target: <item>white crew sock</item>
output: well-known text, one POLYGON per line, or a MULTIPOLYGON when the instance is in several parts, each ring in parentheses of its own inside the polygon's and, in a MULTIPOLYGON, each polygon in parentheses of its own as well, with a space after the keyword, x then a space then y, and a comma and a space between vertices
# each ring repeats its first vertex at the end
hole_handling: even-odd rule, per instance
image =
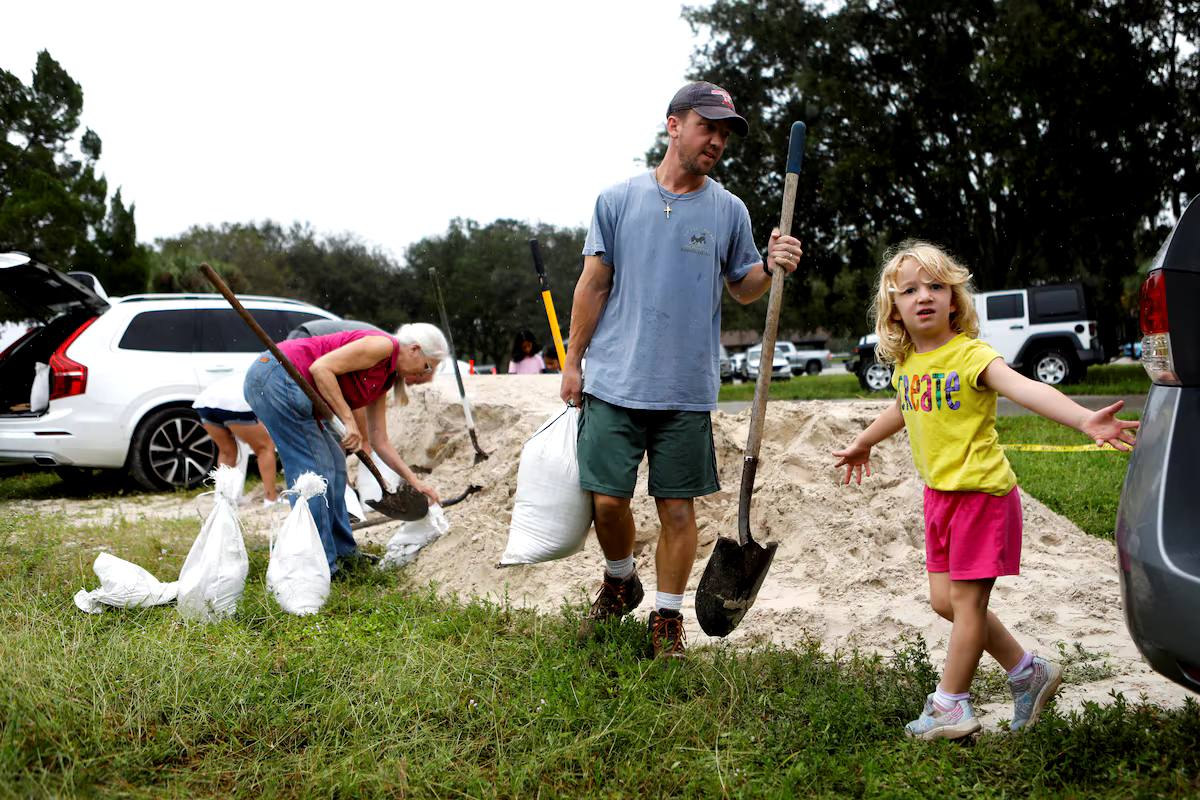
POLYGON ((633 574, 635 568, 633 554, 621 560, 614 561, 606 559, 606 573, 610 576, 619 579, 624 579, 633 574))
POLYGON ((657 591, 656 593, 655 608, 660 611, 665 610, 669 610, 680 611, 682 607, 683 594, 674 594, 657 591))

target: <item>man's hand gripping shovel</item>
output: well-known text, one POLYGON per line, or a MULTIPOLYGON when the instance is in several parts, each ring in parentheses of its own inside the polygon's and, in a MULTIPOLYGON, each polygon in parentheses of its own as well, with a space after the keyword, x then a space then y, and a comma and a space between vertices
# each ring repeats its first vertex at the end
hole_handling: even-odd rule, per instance
MULTIPOLYGON (((750 529, 750 509, 761 444, 771 373, 770 365, 775 343, 783 291, 784 271, 777 267, 773 274, 762 346, 761 364, 756 385, 740 490, 738 522, 738 540, 719 537, 698 586, 696 597, 696 614, 702 630, 708 635, 724 637, 735 629, 754 602, 779 544, 769 541, 764 547, 753 540, 750 529)), ((794 122, 791 128, 780 229, 781 235, 790 235, 794 206, 806 132, 804 122, 794 122)))
MULTIPOLYGON (((244 307, 221 278, 208 264, 200 265, 200 271, 225 298, 310 399, 315 413, 329 425, 340 441, 347 434, 343 423, 333 413, 327 403, 300 373, 253 317, 244 307)), ((428 498, 403 481, 396 490, 391 490, 370 457, 361 449, 354 453, 371 473, 381 488, 382 495, 380 499, 369 503, 371 507, 389 517, 406 521, 414 521, 424 518, 428 511, 428 498)))

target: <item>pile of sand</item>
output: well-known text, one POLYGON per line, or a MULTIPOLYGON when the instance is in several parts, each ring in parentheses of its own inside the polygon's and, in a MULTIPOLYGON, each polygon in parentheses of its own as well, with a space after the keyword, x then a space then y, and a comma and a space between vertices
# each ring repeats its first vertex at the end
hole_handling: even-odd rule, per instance
MULTIPOLYGON (((769 404, 751 517, 756 538, 781 544, 754 608, 728 640, 734 644, 768 640, 785 646, 812 635, 830 649, 846 646, 889 652, 903 635, 923 634, 940 665, 951 626, 929 609, 923 545, 922 490, 903 433, 875 449, 874 475, 862 485, 840 486, 831 451, 849 442, 886 405, 879 402, 814 401, 769 404)), ((474 482, 485 490, 447 512, 451 531, 422 552, 405 574, 418 583, 433 581, 443 592, 497 598, 547 611, 591 597, 598 585, 604 561, 592 534, 583 552, 553 563, 496 568, 505 546, 522 443, 549 415, 561 409, 557 376, 467 376, 480 443, 491 458, 476 466, 452 377, 413 391, 410 406, 389 411, 390 436, 410 463, 434 467, 430 479, 446 497, 474 482)), ((1155 703, 1178 705, 1188 693, 1145 667, 1127 632, 1122 612, 1113 544, 1088 535, 1031 497, 1023 497, 1025 532, 1021 576, 998 579, 991 606, 1025 646, 1055 655, 1058 642, 1103 654, 1115 673, 1112 678, 1064 688, 1060 705, 1075 706, 1086 700, 1102 701, 1114 689, 1133 699, 1144 692, 1155 703)), ((723 491, 697 501, 700 550, 688 589, 693 591, 717 535, 736 536, 737 490, 750 417, 749 410, 734 416, 715 411, 712 419, 723 491)), ((633 507, 638 533, 635 554, 648 599, 654 590, 653 552, 658 526, 653 500, 646 496, 646 470, 643 462, 633 507)), ((684 601, 690 644, 711 642, 695 624, 690 593, 684 601)), ((383 525, 362 531, 365 541, 385 543, 394 527, 383 525)), ((649 614, 649 598, 639 612, 649 614)))

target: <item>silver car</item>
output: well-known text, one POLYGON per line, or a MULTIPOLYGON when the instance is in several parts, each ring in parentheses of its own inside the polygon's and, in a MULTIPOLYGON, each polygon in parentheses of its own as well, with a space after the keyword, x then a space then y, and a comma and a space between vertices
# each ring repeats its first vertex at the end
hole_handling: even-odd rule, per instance
POLYGON ((1200 316, 1195 313, 1200 304, 1200 201, 1192 201, 1156 257, 1141 290, 1142 364, 1154 383, 1148 395, 1135 448, 1129 462, 1116 522, 1120 578, 1128 628, 1141 653, 1155 670, 1191 690, 1200 692, 1200 494, 1196 489, 1196 455, 1200 450, 1200 316))

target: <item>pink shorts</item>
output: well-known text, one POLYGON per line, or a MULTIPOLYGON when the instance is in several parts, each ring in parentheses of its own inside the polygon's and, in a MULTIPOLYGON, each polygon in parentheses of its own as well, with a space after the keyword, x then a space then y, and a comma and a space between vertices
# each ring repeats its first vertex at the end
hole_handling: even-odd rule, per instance
POLYGON ((926 487, 924 494, 925 540, 928 572, 950 572, 950 580, 972 580, 1019 574, 1022 534, 1022 516, 1019 491, 1016 487, 1004 496, 968 491, 941 491, 926 487))

